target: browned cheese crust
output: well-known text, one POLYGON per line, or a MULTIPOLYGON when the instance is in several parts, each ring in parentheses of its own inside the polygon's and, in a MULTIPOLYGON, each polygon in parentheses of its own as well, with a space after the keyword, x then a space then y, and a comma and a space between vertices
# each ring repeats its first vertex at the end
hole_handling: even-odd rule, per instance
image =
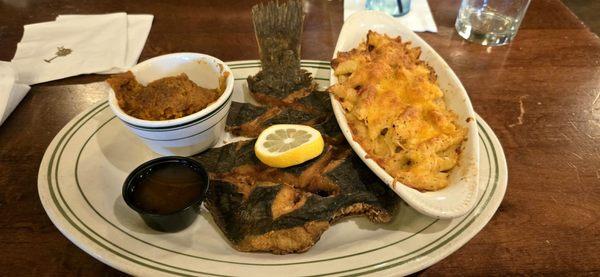
POLYGON ((419 48, 410 48, 410 42, 402 43, 400 37, 393 38, 370 31, 365 41, 349 52, 339 52, 337 58, 331 62, 339 82, 328 90, 341 102, 354 138, 374 160, 396 179, 407 185, 420 190, 437 190, 448 186, 448 172, 456 166, 460 154, 462 142, 466 139, 466 128, 457 124, 457 115, 447 108, 443 98, 444 94, 437 84, 435 71, 419 58, 421 52, 419 48))

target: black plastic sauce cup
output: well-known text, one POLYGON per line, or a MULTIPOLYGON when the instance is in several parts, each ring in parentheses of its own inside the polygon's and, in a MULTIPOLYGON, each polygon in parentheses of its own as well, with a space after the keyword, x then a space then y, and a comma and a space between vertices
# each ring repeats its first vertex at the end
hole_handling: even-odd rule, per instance
POLYGON ((174 232, 182 230, 191 225, 199 214, 201 205, 209 186, 209 178, 207 173, 203 166, 198 162, 191 158, 175 156, 168 156, 155 159, 148 161, 134 169, 125 180, 122 192, 122 196, 129 207, 138 213, 146 224, 153 229, 164 232, 174 232), (154 168, 168 164, 169 163, 176 163, 183 164, 190 168, 199 175, 201 181, 197 184, 201 187, 202 193, 192 203, 176 211, 165 214, 154 213, 136 205, 133 196, 137 186, 143 178, 145 178, 152 173, 154 168))

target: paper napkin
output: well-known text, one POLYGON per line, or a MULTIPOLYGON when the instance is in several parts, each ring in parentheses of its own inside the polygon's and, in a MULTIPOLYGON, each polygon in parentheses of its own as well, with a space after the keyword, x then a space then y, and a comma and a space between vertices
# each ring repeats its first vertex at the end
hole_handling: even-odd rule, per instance
POLYGON ((0 61, 0 125, 4 124, 3 123, 16 107, 27 93, 29 91, 30 87, 26 85, 18 83, 16 72, 15 72, 10 63, 6 62, 0 61))
MULTIPOLYGON (((411 0, 411 4, 409 12, 405 15, 400 17, 396 17, 397 20, 407 27, 416 32, 437 32, 437 27, 430 9, 427 0, 411 0)), ((358 11, 365 10, 366 2, 368 0, 344 0, 344 21, 351 15, 358 11)))
MULTIPOLYGON (((107 71, 97 72, 99 74, 113 74, 127 71, 137 63, 145 44, 151 28, 154 15, 140 14, 133 15, 129 14, 127 16, 127 42, 125 63, 125 67, 119 68, 118 66, 107 71)), ((74 19, 80 19, 86 17, 100 17, 106 15, 59 15, 56 19, 56 21, 60 21, 74 19)))
POLYGON ((18 79, 23 83, 28 85, 64 78, 81 74, 93 73, 105 71, 115 68, 127 68, 126 59, 127 49, 127 16, 124 12, 99 16, 76 18, 65 20, 24 25, 24 34, 12 61, 12 65, 18 74, 18 79))

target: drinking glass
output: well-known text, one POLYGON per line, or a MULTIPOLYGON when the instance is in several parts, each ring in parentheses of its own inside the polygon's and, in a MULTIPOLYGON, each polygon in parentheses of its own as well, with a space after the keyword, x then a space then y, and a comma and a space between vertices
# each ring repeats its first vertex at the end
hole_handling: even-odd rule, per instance
POLYGON ((514 39, 531 0, 463 0, 459 12, 455 25, 456 30, 460 36, 470 41, 484 45, 494 46, 505 45, 514 39))
POLYGON ((410 0, 367 0, 365 6, 367 10, 376 10, 383 11, 395 17, 403 16, 409 12, 410 8, 410 0))

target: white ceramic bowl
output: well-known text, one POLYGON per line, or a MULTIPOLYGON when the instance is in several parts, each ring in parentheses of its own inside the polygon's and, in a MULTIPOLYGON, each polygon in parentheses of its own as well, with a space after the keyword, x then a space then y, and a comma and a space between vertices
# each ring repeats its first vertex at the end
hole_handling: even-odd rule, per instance
MULTIPOLYGON (((332 96, 331 97, 334 113, 342 131, 350 145, 371 170, 401 197, 406 202, 418 211, 429 216, 439 218, 453 218, 462 216, 474 207, 478 192, 479 152, 478 134, 474 111, 467 93, 458 78, 446 63, 424 40, 390 16, 382 12, 374 11, 363 11, 354 14, 345 22, 340 33, 334 53, 334 59, 339 51, 345 52, 357 47, 360 42, 364 41, 369 30, 387 34, 394 37, 401 36, 402 41, 410 41, 413 47, 420 47, 422 51, 421 58, 434 68, 438 78, 438 84, 445 94, 444 99, 448 107, 458 115, 458 123, 468 128, 467 141, 463 143, 463 149, 457 166, 450 173, 450 183, 448 187, 437 191, 427 192, 421 192, 398 182, 394 183, 393 177, 391 176, 372 159, 366 158, 366 153, 360 145, 354 141, 341 104, 332 96)), ((331 78, 331 85, 337 84, 337 79, 332 69, 331 78)))
POLYGON ((190 79, 200 86, 208 88, 214 88, 218 86, 218 77, 222 74, 221 70, 229 72, 226 82, 226 88, 221 96, 217 100, 198 112, 181 118, 166 120, 155 121, 138 119, 125 113, 119 106, 113 89, 109 89, 109 105, 116 116, 152 150, 162 155, 169 155, 188 156, 196 154, 214 145, 224 132, 226 120, 230 107, 233 89, 234 79, 228 66, 220 60, 211 56, 197 53, 174 53, 153 58, 138 64, 130 70, 140 83, 145 85, 150 82, 164 77, 177 75, 181 73, 186 73, 190 79))

